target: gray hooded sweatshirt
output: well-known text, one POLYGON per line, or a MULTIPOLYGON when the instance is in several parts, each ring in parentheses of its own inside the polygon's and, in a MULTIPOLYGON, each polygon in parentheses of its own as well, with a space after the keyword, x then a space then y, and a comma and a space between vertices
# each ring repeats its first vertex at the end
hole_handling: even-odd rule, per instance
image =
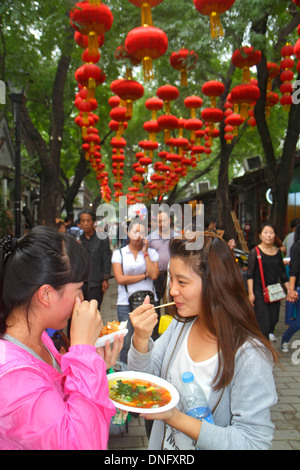
MULTIPOLYGON (((236 352, 234 374, 231 382, 225 389, 218 392, 211 391, 209 399, 209 406, 213 412, 214 424, 202 421, 201 429, 194 449, 209 450, 265 450, 270 448, 272 442, 274 427, 270 417, 270 409, 277 401, 277 397, 273 374, 273 363, 270 353, 252 342, 248 341, 236 352)), ((182 324, 173 319, 169 327, 155 343, 149 339, 149 353, 140 353, 131 345, 128 356, 128 369, 155 375, 168 380, 168 372, 181 345, 190 324, 182 324)), ((148 448, 154 450, 163 450, 166 427, 164 421, 154 420, 148 448)))

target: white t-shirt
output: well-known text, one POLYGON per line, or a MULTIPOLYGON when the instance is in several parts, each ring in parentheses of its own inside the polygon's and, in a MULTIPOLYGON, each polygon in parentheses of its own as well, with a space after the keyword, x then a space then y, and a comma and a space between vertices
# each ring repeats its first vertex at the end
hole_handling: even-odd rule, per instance
MULTIPOLYGON (((191 322, 191 325, 187 332, 180 348, 168 373, 167 380, 175 386, 180 394, 180 390, 182 382, 181 377, 183 373, 189 371, 193 373, 195 382, 199 384, 204 392, 208 401, 212 387, 211 385, 216 373, 218 365, 218 353, 207 360, 199 362, 194 362, 191 358, 188 352, 188 338, 193 322, 191 322)), ((167 425, 166 426, 166 431, 163 445, 163 449, 170 450, 188 450, 195 449, 195 443, 191 438, 177 430, 167 425)), ((180 411, 183 411, 181 401, 180 401, 177 406, 180 411)))
MULTIPOLYGON (((114 251, 112 257, 112 263, 118 263, 122 264, 123 274, 126 275, 137 275, 142 274, 146 272, 146 263, 142 249, 138 254, 136 260, 133 254, 130 250, 128 245, 127 245, 121 249, 122 251, 123 262, 122 262, 120 250, 119 249, 114 251)), ((136 283, 130 284, 127 285, 127 293, 124 285, 118 285, 118 296, 117 305, 129 305, 128 297, 133 293, 139 290, 145 290, 152 291, 154 294, 155 301, 158 301, 155 291, 153 280, 148 277, 147 279, 144 279, 136 283)), ((151 261, 154 262, 158 261, 159 257, 158 252, 154 249, 148 248, 148 253, 151 261)))

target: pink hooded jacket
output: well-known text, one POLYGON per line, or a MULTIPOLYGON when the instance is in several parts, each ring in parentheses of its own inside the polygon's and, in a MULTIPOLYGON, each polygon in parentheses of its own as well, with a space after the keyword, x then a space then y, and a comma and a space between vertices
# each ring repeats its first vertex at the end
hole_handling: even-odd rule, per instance
POLYGON ((31 354, 18 346, 5 340, 0 340, 0 450, 103 450, 107 448, 110 421, 116 410, 108 395, 108 389, 105 362, 97 353, 95 347, 91 345, 73 345, 65 355, 60 355, 45 331, 42 337, 43 342, 55 357, 61 368, 62 374, 48 364, 36 358, 31 354))

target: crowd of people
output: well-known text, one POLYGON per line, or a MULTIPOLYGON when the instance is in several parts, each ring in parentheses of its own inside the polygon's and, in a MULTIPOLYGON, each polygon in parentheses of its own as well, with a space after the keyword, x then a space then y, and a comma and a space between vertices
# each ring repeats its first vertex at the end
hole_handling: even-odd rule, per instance
POLYGON ((261 259, 267 286, 281 284, 286 288, 286 313, 289 326, 281 341, 282 352, 288 352, 288 342, 300 327, 300 224, 296 223, 291 237, 283 242, 283 248, 277 247, 275 228, 269 223, 263 224, 259 233, 259 244, 250 251, 247 275, 247 290, 234 255, 235 239, 226 240, 218 233, 214 219, 201 234, 191 229, 179 234, 172 226, 169 212, 162 210, 158 213, 156 230, 150 233, 147 226, 140 217, 128 222, 127 241, 121 247, 117 242, 112 251, 108 237, 97 237, 95 213, 87 210, 81 212, 77 226, 58 223, 56 228, 36 226, 19 239, 5 237, 0 240, 0 286, 1 294, 0 317, 0 399, 6 406, 0 413, 0 449, 106 449, 108 440, 110 421, 116 410, 108 396, 107 371, 119 359, 132 370, 149 373, 164 378, 180 390, 180 375, 187 370, 192 371, 198 384, 203 387, 214 418, 214 424, 188 416, 184 411, 180 401, 176 407, 164 413, 145 415, 150 437, 148 449, 268 449, 271 445, 274 427, 270 417, 270 410, 277 400, 272 368, 279 358, 272 344, 279 315, 280 301, 266 302, 259 264, 261 259), (115 342, 96 349, 95 344, 103 325, 100 310, 112 273, 118 284, 117 312, 118 320, 127 322, 128 335, 116 335, 115 342), (168 312, 174 319, 163 334, 159 334, 160 306, 164 298, 175 302, 168 312), (288 271, 283 261, 283 253, 290 258, 288 271), (201 236, 202 244, 195 248, 195 243, 201 236))

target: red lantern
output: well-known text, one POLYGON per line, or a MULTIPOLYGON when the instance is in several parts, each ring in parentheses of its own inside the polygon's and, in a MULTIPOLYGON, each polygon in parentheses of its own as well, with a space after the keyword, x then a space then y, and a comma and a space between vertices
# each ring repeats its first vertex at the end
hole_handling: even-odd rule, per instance
POLYGON ((225 119, 225 124, 233 126, 233 134, 235 137, 238 133, 238 127, 243 124, 243 122, 246 120, 239 115, 241 114, 233 113, 225 119))
POLYGON ((234 104, 240 105, 240 113, 243 118, 247 119, 248 107, 249 105, 256 102, 260 96, 260 91, 258 87, 254 85, 245 83, 236 86, 232 89, 231 94, 231 99, 234 104))
POLYGON ((133 109, 133 102, 140 98, 144 95, 144 87, 138 82, 134 80, 128 80, 124 79, 119 81, 115 86, 113 91, 117 95, 124 101, 126 102, 127 115, 131 117, 133 109))
POLYGON ((184 99, 184 104, 187 108, 191 110, 191 118, 196 118, 196 109, 200 108, 202 106, 203 102, 202 98, 198 96, 193 95, 184 99))
POLYGON ((73 28, 78 31, 84 35, 89 35, 90 32, 94 32, 99 35, 107 32, 111 28, 113 21, 113 15, 110 10, 107 6, 101 3, 97 5, 92 5, 86 1, 75 3, 75 7, 70 10, 70 22, 73 28))
POLYGON ((279 100, 279 97, 277 93, 271 91, 269 92, 268 92, 266 96, 265 113, 267 118, 269 118, 271 108, 277 104, 279 100))
POLYGON ((157 96, 164 101, 164 110, 166 114, 170 114, 170 101, 173 101, 178 98, 179 94, 177 87, 168 84, 162 86, 157 89, 157 96))
POLYGON ((211 38, 216 38, 219 36, 223 36, 223 29, 221 24, 219 15, 227 11, 235 2, 235 0, 194 0, 194 4, 197 10, 202 14, 210 17, 211 33, 211 38))
POLYGON ((214 126, 214 124, 222 121, 224 116, 223 111, 217 108, 206 108, 201 112, 201 116, 203 120, 208 122, 210 131, 213 132, 214 126))
POLYGON ((267 92, 270 92, 272 89, 272 80, 278 76, 280 72, 280 67, 278 64, 270 62, 268 62, 267 65, 268 73, 269 73, 268 77, 267 86, 267 92))
POLYGON ((152 142, 156 141, 156 134, 161 130, 157 122, 157 121, 152 120, 150 121, 146 121, 143 125, 144 130, 147 132, 148 132, 148 136, 149 140, 154 141, 152 142))
MULTIPOLYGON (((86 49, 84 48, 89 48, 89 40, 87 35, 84 35, 79 32, 80 31, 75 31, 74 36, 74 38, 76 42, 81 48, 86 49)), ((105 41, 105 37, 104 34, 102 34, 97 37, 97 45, 98 47, 94 49, 98 52, 98 48, 102 47, 105 41)), ((93 52, 92 49, 91 52, 93 52)))
POLYGON ((198 54, 191 50, 185 49, 181 49, 177 52, 173 52, 170 57, 170 63, 172 67, 176 70, 180 71, 181 81, 181 86, 187 86, 187 71, 195 68, 196 64, 198 60, 198 54))
POLYGON ((221 95, 224 91, 225 87, 222 82, 220 82, 216 80, 212 80, 203 84, 202 89, 202 93, 211 98, 211 106, 212 108, 216 107, 216 97, 221 95))
POLYGON ((235 50, 232 55, 232 63, 238 68, 243 69, 243 74, 242 83, 250 83, 250 68, 256 65, 260 62, 261 58, 261 52, 258 50, 254 50, 253 46, 245 46, 235 50))
POLYGON ((300 38, 299 38, 296 43, 294 47, 294 53, 299 60, 300 60, 300 38))
POLYGON ((166 143, 170 138, 170 130, 173 130, 178 128, 178 119, 176 116, 169 114, 164 114, 166 115, 159 116, 157 120, 159 126, 164 132, 164 139, 166 143))
POLYGON ((194 143, 196 138, 196 136, 195 132, 198 130, 200 130, 203 124, 203 123, 200 119, 194 118, 190 118, 185 121, 185 129, 189 130, 191 132, 190 141, 192 143, 194 143))
POLYGON ((152 61, 162 56, 166 51, 168 47, 168 39, 166 34, 161 29, 151 26, 146 25, 141 27, 135 28, 128 33, 125 42, 125 47, 128 53, 135 58, 143 61, 144 80, 148 81, 153 78, 152 61))
POLYGON ((156 120, 157 118, 157 111, 162 109, 164 103, 162 102, 164 101, 156 97, 153 97, 148 99, 145 102, 145 107, 152 112, 152 120, 156 120))

